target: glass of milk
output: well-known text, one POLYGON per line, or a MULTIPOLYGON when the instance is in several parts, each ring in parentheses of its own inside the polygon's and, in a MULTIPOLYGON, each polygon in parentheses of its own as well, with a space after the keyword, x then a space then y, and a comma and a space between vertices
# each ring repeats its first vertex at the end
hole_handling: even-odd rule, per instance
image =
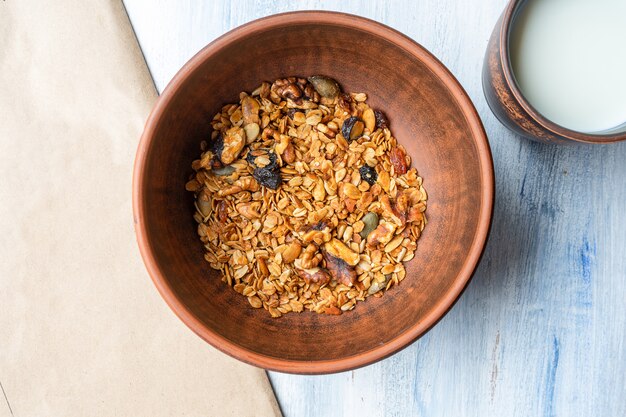
POLYGON ((626 139, 626 0, 512 0, 496 26, 485 59, 483 78, 485 93, 491 108, 503 123, 526 136, 546 142, 608 142, 626 139))

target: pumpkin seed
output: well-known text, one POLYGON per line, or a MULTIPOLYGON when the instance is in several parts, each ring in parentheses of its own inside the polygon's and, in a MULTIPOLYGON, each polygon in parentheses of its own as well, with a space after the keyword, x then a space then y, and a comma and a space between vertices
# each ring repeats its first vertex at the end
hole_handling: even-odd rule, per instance
POLYGON ((364 239, 378 226, 379 222, 379 218, 377 214, 373 212, 370 212, 363 216, 361 220, 364 224, 364 226, 359 235, 364 239))

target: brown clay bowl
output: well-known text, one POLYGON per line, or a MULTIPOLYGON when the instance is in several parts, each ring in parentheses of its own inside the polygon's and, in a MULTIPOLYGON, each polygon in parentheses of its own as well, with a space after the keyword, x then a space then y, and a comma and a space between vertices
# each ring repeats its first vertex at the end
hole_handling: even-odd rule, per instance
POLYGON ((239 27, 209 44, 183 67, 161 95, 148 120, 136 156, 133 190, 135 225, 139 246, 149 274, 168 305, 191 330, 215 347, 240 360, 267 369, 296 373, 330 373, 361 367, 395 353, 428 331, 453 305, 469 281, 483 251, 490 226, 494 193, 493 167, 488 142, 478 114, 460 84, 434 56, 406 36, 379 23, 351 15, 326 12, 297 12, 267 17, 239 27), (224 284, 203 258, 203 247, 195 232, 193 196, 184 189, 191 163, 199 154, 199 145, 210 133, 208 120, 225 104, 236 100, 240 91, 252 91, 263 80, 273 80, 283 76, 323 74, 337 79, 346 91, 366 92, 373 107, 385 110, 390 120, 392 131, 408 151, 424 180, 429 196, 427 213, 429 221, 414 258, 407 266, 407 278, 381 298, 370 298, 351 311, 337 317, 307 312, 272 319, 266 311, 251 309, 246 299, 224 284))

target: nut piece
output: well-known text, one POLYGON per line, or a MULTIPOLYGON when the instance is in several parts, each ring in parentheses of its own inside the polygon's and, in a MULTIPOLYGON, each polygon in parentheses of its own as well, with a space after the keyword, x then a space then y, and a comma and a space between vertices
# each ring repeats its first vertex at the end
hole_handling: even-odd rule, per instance
POLYGON ((353 251, 349 248, 342 242, 336 238, 332 238, 331 240, 324 245, 324 249, 331 255, 341 259, 349 265, 354 266, 358 264, 360 259, 359 254, 353 251))
POLYGON ((326 192, 323 181, 319 178, 313 190, 313 196, 316 202, 317 201, 322 201, 324 200, 326 196, 326 192))
POLYGON ((241 101, 242 107, 242 113, 244 124, 249 124, 254 123, 258 125, 260 121, 258 115, 260 107, 258 102, 254 98, 249 96, 245 96, 241 101))
POLYGON ((197 197, 196 204, 198 209, 201 215, 206 218, 207 217, 211 214, 212 210, 210 201, 206 200, 202 198, 202 194, 197 197))
POLYGON ((236 208, 239 213, 246 218, 251 219, 260 218, 261 216, 257 209, 261 205, 257 203, 240 203, 236 208))
POLYGON ((327 270, 321 268, 315 267, 317 268, 305 269, 296 269, 296 273, 308 284, 312 284, 312 283, 321 285, 326 284, 331 280, 331 277, 327 270))
POLYGON ((327 252, 323 252, 323 256, 326 263, 326 267, 330 273, 333 278, 339 283, 348 286, 352 286, 356 281, 356 271, 353 267, 349 265, 343 260, 339 258, 333 256, 327 252))
POLYGON ((301 105, 303 102, 302 98, 315 102, 319 102, 319 95, 312 85, 310 85, 305 78, 288 77, 290 78, 281 79, 277 80, 272 84, 270 94, 270 99, 277 104, 281 102, 281 97, 292 101, 297 104, 301 105))
POLYGON ((297 259, 294 263, 295 266, 301 269, 308 269, 313 268, 318 266, 322 259, 322 254, 318 253, 318 249, 316 245, 310 243, 302 253, 299 259, 297 259))
POLYGON ((395 249, 400 246, 404 238, 404 236, 400 235, 398 235, 388 243, 386 245, 384 249, 385 252, 388 253, 392 252, 395 249))
POLYGON ((353 116, 344 121, 341 130, 341 132, 344 138, 348 141, 352 141, 357 139, 362 136, 365 126, 362 120, 354 116, 353 116))
POLYGON ((216 175, 221 176, 230 176, 234 171, 235 173, 235 169, 232 165, 227 165, 222 167, 213 169, 211 172, 216 175))
POLYGON ((286 135, 280 135, 279 139, 276 143, 274 147, 274 150, 276 154, 282 155, 291 141, 290 137, 286 135))
POLYGON ((296 156, 295 149, 293 145, 292 144, 288 144, 283 153, 282 156, 283 161, 291 165, 294 161, 295 163, 296 156))
POLYGON ((320 75, 308 77, 308 80, 313 86, 319 95, 326 98, 333 99, 337 98, 341 90, 337 82, 333 79, 320 75))
POLYGON ((228 165, 235 161, 243 149, 245 142, 245 131, 240 127, 232 127, 226 131, 223 140, 223 149, 221 153, 220 159, 223 164, 228 165))
POLYGON ((303 249, 300 244, 296 239, 289 244, 283 252, 282 255, 283 262, 290 263, 297 259, 303 249))
POLYGON ((246 136, 246 143, 249 144, 255 141, 259 135, 260 129, 259 125, 256 123, 245 124, 244 129, 246 136))
POLYGON ((380 199, 381 206, 383 210, 383 216, 391 220, 399 226, 403 226, 406 222, 406 215, 404 212, 400 212, 397 208, 396 205, 392 205, 389 199, 388 195, 384 194, 386 195, 381 196, 380 199))
POLYGON ((219 197, 223 197, 237 193, 243 191, 249 191, 254 192, 259 190, 259 184, 252 178, 246 177, 248 178, 243 178, 236 181, 231 186, 218 190, 217 194, 219 197))
POLYGON ((347 94, 343 93, 339 95, 337 103, 338 107, 349 114, 351 111, 351 98, 349 94, 347 94))
POLYGON ((391 277, 391 273, 387 275, 382 275, 374 280, 372 282, 368 290, 368 295, 372 295, 376 293, 385 288, 391 277))
POLYGON ((366 127, 370 133, 374 132, 376 125, 376 121, 374 112, 370 107, 363 112, 362 117, 366 127))
POLYGON ((373 212, 369 212, 361 219, 364 224, 364 226, 360 233, 361 238, 365 239, 377 227, 379 223, 379 219, 377 214, 373 212))
POLYGON ((261 276, 266 277, 270 275, 270 273, 265 260, 265 259, 261 257, 257 259, 257 262, 259 266, 259 270, 261 274, 261 276))
POLYGON ((416 205, 411 208, 407 217, 407 222, 412 222, 421 221, 425 218, 424 217, 423 211, 425 210, 425 206, 421 205, 416 205))
POLYGON ((371 247, 375 246, 379 244, 386 245, 392 238, 396 229, 396 225, 392 223, 384 221, 381 221, 377 228, 372 231, 369 235, 367 239, 367 244, 371 247))
POLYGON ((351 183, 343 183, 341 187, 342 192, 345 197, 356 200, 360 198, 361 196, 361 192, 356 186, 351 183))

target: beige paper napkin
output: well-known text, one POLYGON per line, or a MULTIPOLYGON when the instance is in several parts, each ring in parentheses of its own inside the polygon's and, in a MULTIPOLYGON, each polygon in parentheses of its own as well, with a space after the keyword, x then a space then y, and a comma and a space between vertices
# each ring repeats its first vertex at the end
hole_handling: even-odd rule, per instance
POLYGON ((135 243, 131 207, 131 178, 134 155, 143 124, 157 96, 120 0, 93 2, 65 0, 44 1, 2 0, 0 4, 0 379, 0 416, 275 416, 280 414, 265 373, 219 353, 189 331, 164 304, 146 273, 135 243))

